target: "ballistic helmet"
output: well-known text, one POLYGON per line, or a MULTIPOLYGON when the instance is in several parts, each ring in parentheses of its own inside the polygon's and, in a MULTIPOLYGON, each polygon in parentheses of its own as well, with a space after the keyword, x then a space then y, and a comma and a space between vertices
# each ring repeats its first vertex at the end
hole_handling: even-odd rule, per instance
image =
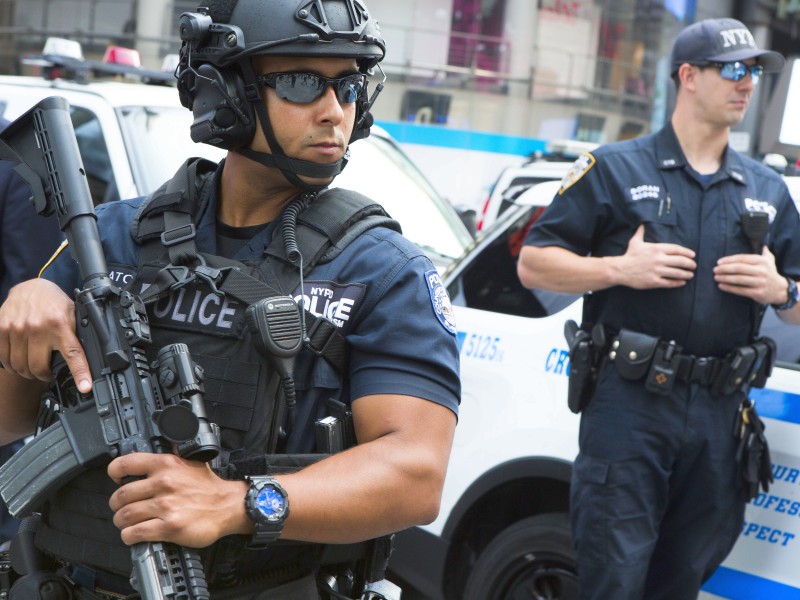
MULTIPOLYGON (((378 24, 361 0, 209 0, 208 5, 194 13, 183 13, 180 18, 181 52, 176 74, 181 102, 195 114, 190 135, 195 142, 207 143, 225 149, 237 151, 268 166, 277 167, 294 185, 312 192, 314 188, 300 181, 296 175, 321 178, 335 177, 346 164, 346 158, 332 165, 314 163, 286 156, 274 136, 263 101, 259 84, 250 59, 257 55, 354 58, 361 73, 369 74, 385 55, 385 44, 378 24), (256 152, 247 148, 255 135, 256 113, 273 154, 256 152)), ((366 86, 356 101, 356 123, 350 141, 366 137, 372 123, 370 108, 382 86, 381 81, 370 98, 366 86)))

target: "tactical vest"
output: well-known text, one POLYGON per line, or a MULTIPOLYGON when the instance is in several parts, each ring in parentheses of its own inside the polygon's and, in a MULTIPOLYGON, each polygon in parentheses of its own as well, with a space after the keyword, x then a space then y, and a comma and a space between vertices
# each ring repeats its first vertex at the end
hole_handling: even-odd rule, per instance
MULTIPOLYGON (((247 475, 287 473, 325 457, 317 451, 302 455, 279 453, 286 442, 278 434, 282 416, 280 382, 257 351, 244 318, 245 307, 265 297, 292 294, 300 280, 298 268, 286 253, 300 252, 305 276, 317 265, 332 260, 360 234, 376 225, 401 230, 377 203, 353 191, 334 189, 299 199, 286 209, 281 230, 275 231, 261 261, 236 261, 198 252, 195 243, 196 222, 208 206, 217 165, 202 159, 189 159, 172 178, 142 204, 132 226, 132 236, 141 246, 138 270, 128 288, 147 304, 153 338, 147 356, 152 360, 162 346, 179 341, 188 344, 192 357, 205 371, 205 405, 210 420, 219 426, 223 453, 217 471, 223 478, 240 479, 247 475)), ((86 565, 127 577, 131 573, 130 549, 121 542, 106 501, 115 488, 102 467, 83 473, 60 490, 45 511, 35 539, 38 547, 67 562, 86 565)), ((347 373, 347 352, 345 340, 330 321, 306 311, 307 340, 295 376, 300 391, 317 384, 329 393, 340 393, 347 373)), ((269 554, 298 555, 323 563, 359 563, 362 571, 389 558, 386 539, 351 545, 290 544, 292 548, 262 551, 269 554)), ((249 572, 230 574, 247 562, 255 573, 263 570, 260 551, 243 551, 245 538, 233 543, 228 538, 203 552, 209 585, 229 585, 249 572)), ((313 427, 313 420, 325 415, 316 410, 296 427, 313 427)), ((363 574, 369 582, 381 573, 363 574)))

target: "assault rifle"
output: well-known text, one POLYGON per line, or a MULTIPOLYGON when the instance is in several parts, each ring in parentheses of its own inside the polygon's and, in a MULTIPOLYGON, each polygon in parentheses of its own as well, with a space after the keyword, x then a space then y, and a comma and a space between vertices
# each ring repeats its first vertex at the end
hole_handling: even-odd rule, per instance
MULTIPOLYGON (((144 353, 152 339, 142 299, 114 285, 109 274, 96 223, 93 204, 70 117, 68 101, 58 96, 41 101, 0 133, 0 158, 20 163, 14 170, 32 187, 32 202, 40 215, 56 215, 78 265, 84 286, 75 293, 76 330, 90 367, 93 384, 91 395, 80 394, 62 357, 56 354, 52 364, 53 384, 44 401, 50 406, 50 419, 37 428, 37 435, 0 469, 0 492, 13 516, 29 516, 66 483, 92 467, 106 464, 115 457, 135 452, 165 453, 174 451, 183 457, 208 462, 220 453, 216 427, 208 421, 203 402, 202 370, 192 362, 186 344, 173 344, 161 349, 151 365, 144 353)), ((144 600, 206 600, 210 597, 198 552, 160 541, 131 545, 133 568, 131 582, 144 600)))

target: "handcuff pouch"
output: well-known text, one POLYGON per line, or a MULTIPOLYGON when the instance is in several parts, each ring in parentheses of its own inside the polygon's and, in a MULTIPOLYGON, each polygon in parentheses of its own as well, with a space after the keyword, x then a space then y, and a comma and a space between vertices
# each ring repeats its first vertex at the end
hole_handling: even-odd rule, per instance
POLYGON ((613 360, 621 377, 628 380, 635 381, 644 378, 647 374, 658 344, 659 338, 636 332, 622 328, 612 346, 613 360))

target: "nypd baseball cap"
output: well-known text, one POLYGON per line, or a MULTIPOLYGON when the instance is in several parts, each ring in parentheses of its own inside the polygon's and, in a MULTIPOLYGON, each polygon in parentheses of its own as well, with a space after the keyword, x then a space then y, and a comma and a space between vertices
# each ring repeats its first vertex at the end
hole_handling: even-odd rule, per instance
POLYGON ((690 25, 679 33, 674 43, 671 58, 671 73, 675 74, 683 63, 698 64, 710 62, 731 62, 757 59, 757 63, 767 72, 781 71, 785 63, 785 58, 778 52, 759 49, 751 33, 744 24, 737 20, 728 18, 702 20, 690 25))

